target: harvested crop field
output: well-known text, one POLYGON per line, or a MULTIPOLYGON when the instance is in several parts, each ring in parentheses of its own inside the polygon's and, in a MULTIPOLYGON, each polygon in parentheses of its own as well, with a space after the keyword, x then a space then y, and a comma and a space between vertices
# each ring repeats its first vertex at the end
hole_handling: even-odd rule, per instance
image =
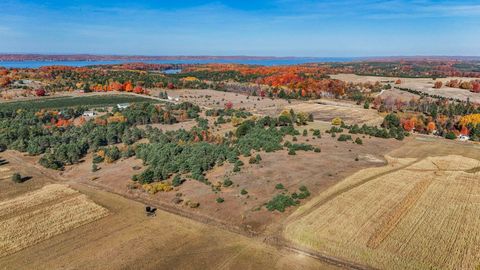
POLYGON ((455 155, 422 158, 418 160, 402 158, 389 158, 389 165, 379 168, 371 168, 360 171, 323 193, 293 214, 290 218, 284 234, 286 238, 299 245, 318 251, 382 269, 473 269, 480 264, 480 195, 480 174, 478 170, 480 162, 476 159, 455 155))
POLYGON ((12 199, 0 202, 0 257, 13 253, 59 234, 106 216, 108 212, 106 209, 96 204, 80 193, 64 185, 57 185, 48 185, 36 191, 28 193, 12 199))
POLYGON ((10 168, 6 167, 0 167, 0 180, 3 180, 10 179, 12 175, 12 172, 10 168))

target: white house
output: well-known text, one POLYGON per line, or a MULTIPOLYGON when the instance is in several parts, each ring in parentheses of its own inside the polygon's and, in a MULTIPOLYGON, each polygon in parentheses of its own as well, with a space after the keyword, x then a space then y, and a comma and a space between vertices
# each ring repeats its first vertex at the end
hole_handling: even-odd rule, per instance
POLYGON ((93 117, 97 115, 98 114, 94 111, 85 111, 83 114, 84 117, 93 117))
POLYGON ((179 97, 169 96, 166 98, 171 101, 175 101, 178 102, 180 100, 179 97))
POLYGON ((120 103, 122 104, 117 104, 117 108, 120 109, 125 109, 129 107, 131 105, 128 103, 120 103))

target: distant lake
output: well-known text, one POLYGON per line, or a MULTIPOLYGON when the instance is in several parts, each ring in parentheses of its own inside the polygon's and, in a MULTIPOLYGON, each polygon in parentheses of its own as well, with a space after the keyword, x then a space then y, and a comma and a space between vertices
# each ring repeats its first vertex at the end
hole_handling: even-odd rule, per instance
POLYGON ((13 68, 38 68, 44 66, 58 65, 79 67, 95 65, 106 65, 126 63, 139 62, 157 64, 196 64, 219 63, 229 63, 240 64, 261 65, 267 66, 280 65, 291 65, 318 62, 349 62, 355 60, 355 58, 339 57, 327 57, 325 58, 306 58, 284 59, 256 60, 154 60, 150 61, 130 60, 97 61, 0 61, 0 67, 13 68))

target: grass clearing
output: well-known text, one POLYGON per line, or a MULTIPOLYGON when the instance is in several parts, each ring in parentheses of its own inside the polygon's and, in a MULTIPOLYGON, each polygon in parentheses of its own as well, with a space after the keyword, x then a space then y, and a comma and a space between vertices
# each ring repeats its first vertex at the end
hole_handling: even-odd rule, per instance
POLYGON ((380 125, 384 118, 374 110, 364 109, 363 107, 348 103, 337 102, 325 100, 320 100, 314 101, 300 103, 286 106, 285 109, 289 110, 292 109, 297 112, 313 113, 314 119, 328 122, 337 117, 341 118, 345 122, 349 124, 355 124, 380 125))
POLYGON ((390 164, 384 167, 362 170, 329 189, 293 214, 285 230, 285 237, 297 244, 316 250, 381 269, 473 269, 480 264, 480 195, 480 175, 478 171, 471 172, 480 165, 478 160, 455 155, 424 158, 418 161, 402 159, 391 160, 390 164))

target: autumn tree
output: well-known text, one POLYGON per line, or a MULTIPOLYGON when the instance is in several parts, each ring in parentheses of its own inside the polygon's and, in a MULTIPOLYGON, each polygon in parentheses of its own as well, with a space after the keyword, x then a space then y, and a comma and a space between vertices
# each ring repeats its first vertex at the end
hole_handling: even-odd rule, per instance
POLYGON ((229 102, 226 102, 224 106, 226 110, 229 110, 233 108, 233 103, 231 101, 227 101, 229 102))
POLYGON ((436 126, 434 122, 432 121, 430 121, 427 125, 427 132, 430 133, 432 133, 435 129, 436 131, 436 126))
POLYGON ((461 135, 468 136, 470 132, 466 126, 462 126, 460 133, 461 135))
POLYGON ((46 92, 44 89, 37 89, 36 91, 35 89, 35 94, 38 96, 45 96, 46 92))
POLYGON ((416 122, 414 118, 412 118, 410 119, 404 120, 403 125, 404 130, 410 132, 415 128, 415 122, 416 122))

